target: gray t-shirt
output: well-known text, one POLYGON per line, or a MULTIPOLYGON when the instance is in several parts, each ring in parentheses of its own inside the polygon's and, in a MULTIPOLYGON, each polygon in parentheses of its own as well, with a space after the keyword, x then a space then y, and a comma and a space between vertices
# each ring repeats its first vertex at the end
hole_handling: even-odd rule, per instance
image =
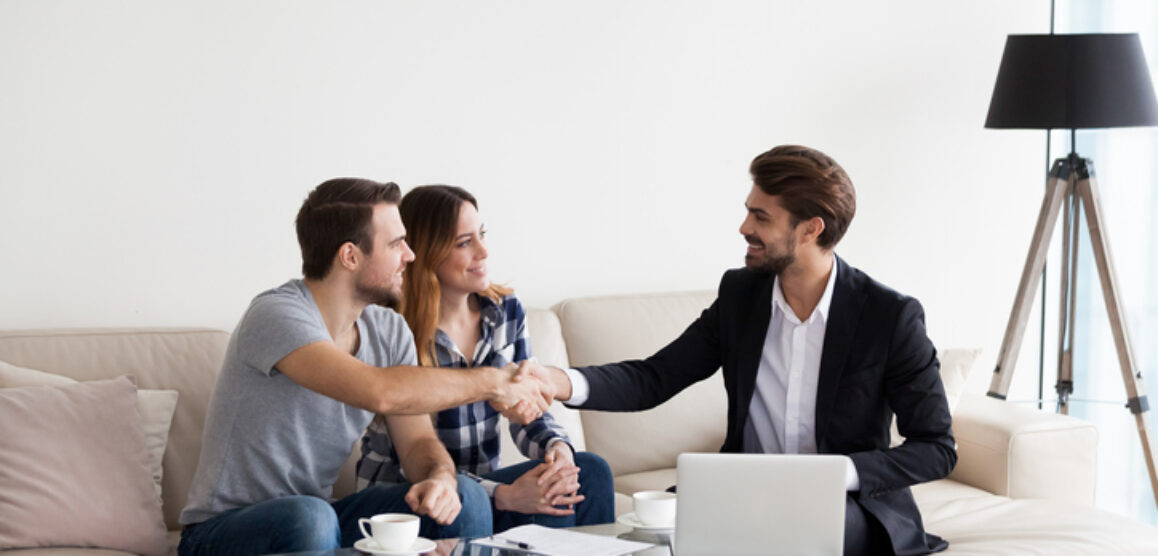
MULTIPOLYGON (((329 500, 340 469, 374 415, 298 385, 275 368, 275 364, 294 350, 315 342, 332 340, 313 297, 303 281, 294 280, 255 297, 230 339, 222 369, 209 404, 200 457, 187 502, 179 521, 183 524, 196 524, 226 511, 283 496, 306 495, 329 500)), ((391 310, 371 304, 357 320, 360 341, 356 357, 366 363, 380 367, 417 364, 413 338, 402 317, 391 310)))

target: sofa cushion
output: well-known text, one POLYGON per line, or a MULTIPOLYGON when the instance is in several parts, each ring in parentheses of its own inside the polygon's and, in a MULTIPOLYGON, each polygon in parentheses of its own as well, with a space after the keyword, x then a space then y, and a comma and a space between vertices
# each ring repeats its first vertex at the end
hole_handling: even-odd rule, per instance
POLYGON ((199 457, 207 405, 223 360, 229 334, 225 331, 194 328, 98 328, 94 329, 0 330, 0 360, 24 367, 36 369, 83 381, 111 378, 121 375, 132 375, 141 389, 172 389, 181 392, 174 414, 164 457, 163 498, 165 520, 169 529, 179 529, 178 517, 185 503, 199 457))
POLYGON ((1094 424, 1066 415, 1056 414, 999 400, 979 394, 968 393, 963 396, 954 416, 953 427, 958 446, 958 463, 950 475, 952 479, 998 494, 1016 498, 1048 498, 1078 506, 1093 507, 1095 500, 1098 447, 1098 429, 1094 424))
POLYGON ((144 434, 141 426, 135 386, 126 376, 114 379, 57 386, 31 386, 0 389, 0 423, 4 423, 0 440, 0 507, 5 507, 5 517, 0 523, 0 548, 59 546, 93 546, 146 554, 164 554, 169 550, 161 507, 148 470, 144 434))
MULTIPOLYGON (((158 498, 162 496, 163 458, 168 441, 168 435, 173 415, 178 399, 178 392, 174 390, 137 390, 137 397, 142 429, 145 435, 148 465, 158 498)), ((0 388, 27 386, 54 386, 72 384, 78 382, 67 377, 19 367, 0 361, 0 388)))
MULTIPOLYGON (((1158 554, 1158 529, 1106 511, 1070 504, 1063 501, 1035 499, 1012 499, 946 479, 913 487, 913 493, 921 512, 926 529, 949 540, 950 546, 946 554, 1010 555, 1041 554, 1158 554)), ((1056 488, 1066 488, 1061 483, 1056 488)))
POLYGON ((953 414, 966 387, 967 380, 977 358, 982 351, 978 348, 972 349, 944 349, 938 350, 938 356, 940 363, 940 374, 945 391, 950 411, 953 414))
POLYGON ((596 297, 563 300, 552 308, 560 322, 569 360, 572 366, 583 366, 644 357, 653 353, 673 340, 715 300, 715 293, 710 291, 596 297))
POLYGON ((564 342, 560 322, 555 313, 546 309, 534 309, 528 308, 526 312, 527 327, 531 340, 531 353, 542 364, 564 368, 569 366, 567 347, 564 342))

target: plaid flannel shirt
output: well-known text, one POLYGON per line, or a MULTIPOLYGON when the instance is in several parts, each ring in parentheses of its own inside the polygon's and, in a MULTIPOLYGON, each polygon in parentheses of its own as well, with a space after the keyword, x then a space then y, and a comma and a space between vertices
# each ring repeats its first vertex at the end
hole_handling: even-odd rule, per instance
MULTIPOLYGON (((500 468, 500 447, 499 414, 485 400, 441 411, 434 415, 434 424, 437 434, 460 471, 480 482, 492 496, 496 484, 478 476, 500 468)), ((505 296, 497 303, 485 296, 474 294, 479 304, 481 312, 481 334, 474 351, 473 366, 501 367, 532 357, 524 309, 515 295, 505 296)), ((396 452, 387 432, 384 419, 376 417, 363 437, 362 456, 357 466, 357 485, 359 489, 378 483, 399 483, 405 480, 396 452)), ((541 459, 551 445, 558 441, 570 442, 564 428, 547 412, 527 425, 510 424, 510 433, 520 451, 530 459, 541 459)), ((439 366, 469 370, 466 359, 443 330, 436 330, 435 353, 439 366)))

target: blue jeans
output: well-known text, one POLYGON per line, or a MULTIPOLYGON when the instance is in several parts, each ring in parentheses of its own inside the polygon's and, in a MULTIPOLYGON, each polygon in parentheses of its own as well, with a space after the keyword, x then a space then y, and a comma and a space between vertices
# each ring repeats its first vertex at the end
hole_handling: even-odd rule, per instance
MULTIPOLYGON (((403 498, 411 484, 371 486, 333 503, 312 496, 288 496, 269 500, 247 507, 230 510, 184 530, 179 546, 179 556, 240 555, 326 550, 349 546, 362 537, 357 519, 381 513, 413 513, 403 498)), ((421 516, 420 535, 427 538, 444 538, 468 536, 484 536, 492 534, 492 517, 487 492, 473 480, 458 476, 458 491, 462 504, 462 509, 454 522, 443 527, 426 516, 421 516)))
MULTIPOLYGON (((578 492, 586 497, 584 501, 576 505, 574 514, 565 516, 554 516, 542 514, 523 514, 519 512, 494 510, 493 519, 495 533, 520 525, 532 523, 550 527, 566 527, 608 523, 614 521, 614 501, 613 480, 608 464, 598 455, 586 452, 577 452, 575 456, 575 463, 580 469, 578 480, 580 485, 578 492)), ((503 468, 485 475, 484 478, 504 484, 509 484, 543 461, 531 460, 503 468)))

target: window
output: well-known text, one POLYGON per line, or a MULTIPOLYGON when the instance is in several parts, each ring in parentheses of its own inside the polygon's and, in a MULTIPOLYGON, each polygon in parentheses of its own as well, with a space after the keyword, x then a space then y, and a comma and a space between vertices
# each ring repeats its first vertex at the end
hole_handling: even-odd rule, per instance
MULTIPOLYGON (((1158 397, 1158 128, 1121 128, 1077 131, 1076 153, 1093 161, 1105 220, 1105 227, 1135 359, 1143 378, 1141 390, 1155 401, 1158 397)), ((1079 237, 1074 360, 1074 391, 1069 414, 1097 424, 1099 432, 1097 507, 1158 525, 1158 514, 1134 417, 1124 406, 1127 397, 1084 219, 1079 237)), ((1057 33, 1139 32, 1152 77, 1158 76, 1158 3, 1114 1, 1095 3, 1063 0, 1057 4, 1056 25, 1057 33)), ((1050 268, 1047 275, 1044 390, 1049 397, 1056 378, 1057 272, 1050 268)), ((1051 158, 1063 157, 1069 150, 1069 131, 1054 131, 1052 138, 1051 158)), ((1146 415, 1152 439, 1158 438, 1156 404, 1146 415)), ((1060 227, 1054 234, 1055 249, 1061 238, 1060 227)), ((1059 260, 1051 251, 1050 265, 1059 260)))

